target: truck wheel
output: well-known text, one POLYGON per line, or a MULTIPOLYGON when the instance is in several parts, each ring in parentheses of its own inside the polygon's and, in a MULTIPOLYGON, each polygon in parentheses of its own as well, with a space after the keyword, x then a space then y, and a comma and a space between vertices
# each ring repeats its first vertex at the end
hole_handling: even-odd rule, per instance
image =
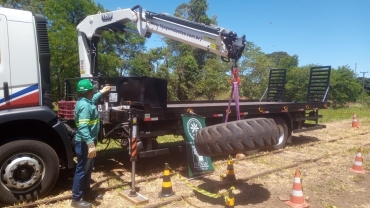
POLYGON ((270 149, 273 150, 277 150, 281 149, 285 147, 288 139, 288 128, 286 123, 284 119, 280 118, 274 118, 276 124, 279 130, 279 134, 276 145, 272 145, 270 149))
POLYGON ((0 201, 10 204, 39 199, 49 193, 57 181, 59 173, 59 165, 58 156, 52 148, 46 144, 35 140, 20 140, 8 143, 0 147, 0 168, 1 173, 0 190, 0 201))
POLYGON ((229 154, 242 153, 246 151, 252 151, 275 144, 277 140, 279 131, 273 119, 267 118, 255 118, 251 119, 241 120, 219 124, 203 128, 197 131, 195 135, 195 145, 199 154, 206 156, 217 156, 229 154))

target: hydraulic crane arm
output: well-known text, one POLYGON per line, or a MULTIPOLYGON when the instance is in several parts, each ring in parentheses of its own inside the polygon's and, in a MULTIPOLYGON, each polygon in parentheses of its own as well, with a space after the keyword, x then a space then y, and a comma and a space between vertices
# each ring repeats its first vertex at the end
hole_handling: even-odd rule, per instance
POLYGON ((173 39, 216 54, 224 58, 231 59, 236 63, 241 56, 245 46, 245 36, 237 37, 236 33, 227 29, 216 26, 211 26, 197 23, 175 17, 165 13, 155 13, 147 11, 143 11, 139 5, 131 9, 126 9, 86 16, 77 26, 79 48, 80 70, 81 77, 91 77, 97 75, 97 43, 105 30, 126 32, 124 31, 137 32, 140 36, 149 38, 152 33, 158 34, 168 38, 173 39), (133 31, 124 26, 129 23, 135 23, 137 27, 137 31, 133 31))

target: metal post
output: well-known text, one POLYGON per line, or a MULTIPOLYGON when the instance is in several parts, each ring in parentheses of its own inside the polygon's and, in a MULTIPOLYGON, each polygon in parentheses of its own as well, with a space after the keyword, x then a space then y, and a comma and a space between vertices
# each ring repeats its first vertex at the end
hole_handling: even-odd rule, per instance
POLYGON ((137 195, 135 187, 135 163, 137 159, 137 120, 136 109, 131 109, 130 120, 130 125, 131 129, 130 133, 131 141, 131 157, 130 159, 132 163, 132 167, 131 182, 132 182, 131 189, 129 196, 132 197, 138 196, 137 195))
POLYGON ((131 195, 128 195, 132 197, 137 196, 136 190, 135 187, 135 161, 132 161, 132 173, 131 178, 132 182, 130 194, 131 195))
POLYGON ((362 90, 362 103, 363 105, 364 95, 364 77, 365 73, 369 73, 367 72, 361 72, 359 73, 363 73, 363 78, 362 83, 363 81, 362 85, 363 83, 362 90))
POLYGON ((329 86, 328 86, 325 93, 323 98, 322 101, 323 102, 325 102, 326 98, 327 95, 329 90, 329 86))
POLYGON ((261 102, 265 95, 268 89, 268 87, 267 87, 259 101, 261 102))
POLYGON ((140 147, 138 147, 138 142, 139 138, 138 137, 139 128, 138 124, 139 120, 136 110, 137 109, 132 108, 129 112, 129 136, 130 146, 129 148, 130 160, 132 163, 131 184, 131 189, 129 190, 125 190, 119 194, 124 197, 128 200, 136 204, 137 205, 143 203, 149 202, 148 198, 144 196, 137 192, 136 193, 135 182, 135 168, 136 170, 135 164, 137 160, 137 155, 139 150, 140 152, 140 147))

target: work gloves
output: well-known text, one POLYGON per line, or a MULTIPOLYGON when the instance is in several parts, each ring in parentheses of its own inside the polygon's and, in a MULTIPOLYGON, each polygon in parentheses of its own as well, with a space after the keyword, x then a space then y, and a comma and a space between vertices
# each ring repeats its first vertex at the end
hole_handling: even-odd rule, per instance
POLYGON ((103 94, 108 92, 109 90, 110 92, 111 87, 109 86, 105 86, 104 88, 99 91, 103 94))
POLYGON ((96 156, 96 150, 94 142, 89 142, 91 143, 87 143, 88 149, 88 156, 86 157, 91 158, 97 157, 96 156))

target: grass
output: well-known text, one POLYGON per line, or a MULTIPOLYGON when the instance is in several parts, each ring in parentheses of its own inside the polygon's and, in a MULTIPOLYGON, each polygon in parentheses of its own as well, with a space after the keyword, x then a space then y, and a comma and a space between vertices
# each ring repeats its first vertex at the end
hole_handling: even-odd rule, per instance
POLYGON ((358 183, 364 180, 364 176, 360 175, 354 175, 353 177, 353 181, 357 183, 358 183))
POLYGON ((341 120, 345 120, 352 119, 353 115, 356 114, 358 120, 359 119, 364 119, 367 121, 365 122, 370 122, 369 117, 370 119, 370 108, 366 106, 359 105, 353 104, 345 108, 331 109, 319 110, 319 114, 324 116, 322 117, 324 118, 319 119, 319 123, 324 123, 337 121, 341 120))
POLYGON ((335 205, 327 204, 326 204, 324 201, 322 204, 324 208, 340 208, 336 206, 335 205))
POLYGON ((176 136, 176 137, 172 135, 164 135, 166 136, 161 136, 157 138, 157 142, 160 144, 163 143, 167 143, 180 142, 184 140, 182 136, 176 136))

